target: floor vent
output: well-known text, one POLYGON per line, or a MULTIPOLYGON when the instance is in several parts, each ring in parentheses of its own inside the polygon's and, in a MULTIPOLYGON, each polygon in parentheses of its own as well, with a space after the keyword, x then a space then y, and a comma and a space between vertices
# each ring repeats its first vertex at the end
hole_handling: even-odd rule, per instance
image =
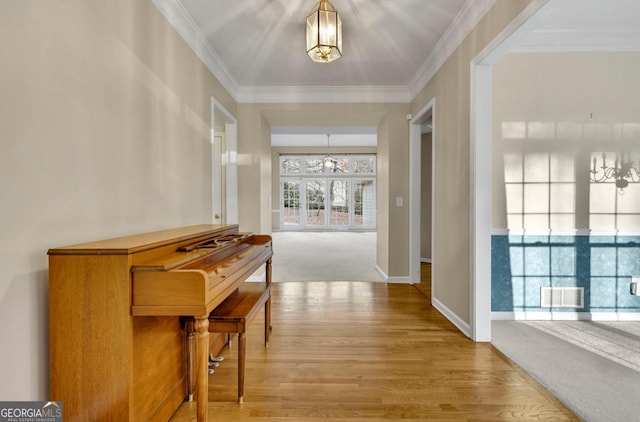
POLYGON ((541 307, 547 307, 560 308, 564 307, 573 308, 584 308, 584 287, 541 287, 541 307))

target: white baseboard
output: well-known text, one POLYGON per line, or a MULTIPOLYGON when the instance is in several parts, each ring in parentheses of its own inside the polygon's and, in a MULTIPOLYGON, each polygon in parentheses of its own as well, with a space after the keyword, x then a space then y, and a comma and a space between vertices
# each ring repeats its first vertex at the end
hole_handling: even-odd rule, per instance
POLYGON ((386 282, 388 281, 388 277, 386 273, 378 266, 376 264, 375 269, 377 273, 382 277, 384 282, 386 282))
POLYGON ((416 283, 411 281, 409 277, 389 277, 387 280, 388 283, 405 284, 416 284, 416 283))
MULTIPOLYGON (((432 296, 431 300, 432 302, 432 306, 435 308, 457 327, 463 334, 470 338, 471 338, 471 326, 456 315, 456 314, 438 300, 432 296)), ((376 265, 376 270, 381 276, 385 282, 392 283, 396 283, 415 284, 411 282, 409 277, 390 277, 380 268, 376 265)))
POLYGON ((431 299, 433 307, 435 308, 442 314, 460 330, 465 335, 470 338, 472 337, 472 331, 470 325, 457 316, 457 315, 436 298, 432 297, 431 299))
POLYGON ((431 263, 432 261, 432 259, 430 258, 422 258, 421 256, 420 261, 420 262, 425 263, 431 263))
POLYGON ((411 282, 409 277, 408 276, 396 277, 389 277, 380 267, 376 265, 375 269, 378 274, 382 277, 384 282, 390 283, 407 284, 413 284, 415 283, 411 282))
POLYGON ((501 320, 546 321, 575 321, 579 320, 590 321, 640 321, 640 313, 636 312, 525 312, 522 311, 518 312, 491 312, 491 320, 501 320))

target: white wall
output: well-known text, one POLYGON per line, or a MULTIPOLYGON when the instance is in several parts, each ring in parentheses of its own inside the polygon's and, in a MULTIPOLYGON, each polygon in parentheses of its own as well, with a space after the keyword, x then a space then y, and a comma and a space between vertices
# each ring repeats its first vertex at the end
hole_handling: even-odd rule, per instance
MULTIPOLYGON (((519 227, 514 220, 507 222, 508 199, 505 190, 505 173, 520 171, 513 159, 508 163, 506 172, 504 158, 524 156, 531 164, 540 153, 547 153, 561 165, 551 177, 558 181, 574 175, 573 191, 575 205, 567 211, 574 211, 574 224, 567 227, 559 226, 559 222, 552 222, 550 229, 591 229, 609 231, 617 228, 598 221, 598 217, 590 214, 590 210, 607 208, 604 204, 618 203, 618 208, 632 214, 618 220, 619 229, 640 230, 640 185, 630 185, 625 191, 625 195, 616 195, 612 186, 606 193, 606 199, 594 197, 604 186, 589 186, 589 171, 592 167, 591 153, 625 150, 640 154, 640 53, 626 52, 622 53, 510 53, 493 65, 493 176, 492 225, 493 229, 537 230, 546 229, 531 222, 525 227, 519 227)), ((551 209, 559 207, 572 192, 566 192, 563 198, 551 198, 551 209)), ((529 205, 525 204, 524 213, 530 213, 529 205)), ((609 165, 613 164, 614 157, 610 154, 609 165)), ((514 209, 512 196, 510 209, 514 209)))

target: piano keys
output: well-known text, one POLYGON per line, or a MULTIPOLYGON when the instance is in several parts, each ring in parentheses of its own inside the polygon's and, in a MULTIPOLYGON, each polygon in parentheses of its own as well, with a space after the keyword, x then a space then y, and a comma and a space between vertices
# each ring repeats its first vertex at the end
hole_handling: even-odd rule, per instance
POLYGON ((129 421, 152 420, 168 420, 187 396, 187 362, 194 357, 187 354, 185 329, 179 317, 189 316, 195 319, 197 411, 198 421, 206 420, 207 405, 208 314, 263 265, 271 266, 272 245, 270 236, 238 232, 238 225, 198 225, 58 248, 49 250, 50 329, 50 400, 63 400, 65 421, 108 420, 129 421))

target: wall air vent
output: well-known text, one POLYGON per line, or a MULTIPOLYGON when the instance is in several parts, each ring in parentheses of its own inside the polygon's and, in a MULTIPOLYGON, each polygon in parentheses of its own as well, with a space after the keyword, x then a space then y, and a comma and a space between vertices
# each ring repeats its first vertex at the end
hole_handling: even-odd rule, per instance
POLYGON ((584 287, 541 287, 541 307, 564 308, 584 308, 584 287))

